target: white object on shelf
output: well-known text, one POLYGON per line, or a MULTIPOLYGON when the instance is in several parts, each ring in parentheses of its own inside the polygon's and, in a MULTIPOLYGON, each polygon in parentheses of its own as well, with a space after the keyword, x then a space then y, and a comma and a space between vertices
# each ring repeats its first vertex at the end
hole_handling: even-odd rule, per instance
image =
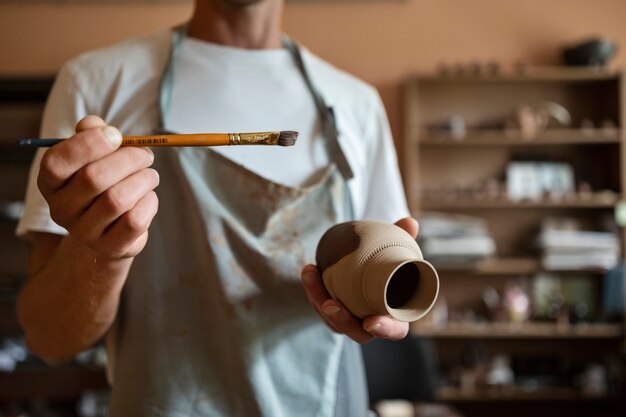
POLYGON ((376 411, 380 417, 413 417, 415 412, 415 408, 413 404, 409 401, 405 400, 385 400, 377 403, 375 406, 376 411))
POLYGON ((439 238, 427 238, 420 244, 425 256, 430 257, 463 256, 461 257, 487 257, 495 254, 495 244, 494 239, 486 235, 478 235, 474 236, 447 237, 439 238))
POLYGON ((510 162, 507 167, 507 193, 509 198, 514 201, 518 201, 526 199, 537 201, 541 200, 545 194, 549 194, 554 198, 559 198, 575 192, 574 175, 573 169, 570 164, 565 163, 547 162, 510 162))
POLYGON ((531 162, 511 162, 507 167, 506 179, 507 187, 507 193, 509 198, 514 201, 518 201, 528 199, 537 201, 541 199, 543 195, 540 172, 537 168, 535 163, 531 162))
POLYGON ((573 249, 580 250, 599 250, 616 251, 619 247, 617 236, 609 232, 584 231, 574 230, 545 230, 539 234, 538 244, 541 249, 554 250, 558 249, 563 250, 573 249))

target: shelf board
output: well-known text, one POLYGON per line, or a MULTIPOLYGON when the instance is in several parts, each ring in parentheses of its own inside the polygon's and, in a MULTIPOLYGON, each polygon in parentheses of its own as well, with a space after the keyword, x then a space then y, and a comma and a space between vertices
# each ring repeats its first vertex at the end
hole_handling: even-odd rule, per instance
POLYGON ((26 274, 14 273, 6 273, 0 272, 0 294, 7 291, 17 291, 22 286, 26 279, 26 274))
POLYGON ((530 138, 524 137, 514 132, 509 132, 499 129, 470 129, 462 139, 452 139, 448 132, 433 130, 424 131, 419 139, 414 139, 421 146, 529 146, 564 145, 616 144, 620 143, 622 133, 621 129, 590 129, 550 128, 530 138))
POLYGON ((515 201, 504 198, 471 198, 463 197, 455 199, 422 199, 418 201, 413 201, 413 207, 418 207, 422 210, 465 210, 488 209, 612 209, 619 200, 619 194, 611 192, 597 192, 584 197, 573 197, 558 199, 552 199, 548 198, 538 201, 527 200, 515 201))
POLYGON ((29 400, 33 398, 40 398, 50 400, 73 400, 79 398, 84 391, 90 389, 100 389, 108 387, 104 369, 95 367, 85 367, 72 365, 57 367, 48 367, 47 366, 28 366, 18 367, 14 372, 0 372, 0 386, 3 387, 0 393, 0 401, 14 401, 29 400))
POLYGON ((457 272, 475 275, 491 275, 514 274, 533 274, 542 270, 540 262, 538 258, 493 258, 466 264, 450 264, 433 262, 436 269, 442 272, 457 272))
POLYGON ((574 388, 568 387, 561 387, 541 388, 530 390, 525 390, 519 387, 478 389, 471 391, 464 391, 459 388, 453 387, 445 387, 437 390, 435 396, 436 400, 444 402, 483 402, 506 401, 624 401, 618 397, 598 394, 586 394, 574 388))
POLYGON ((468 275, 526 275, 535 274, 541 272, 548 272, 558 274, 604 274, 608 271, 603 268, 589 268, 570 270, 547 270, 541 266, 540 258, 528 257, 496 257, 470 263, 447 263, 434 261, 432 262, 436 269, 443 273, 448 272, 460 273, 468 275))
POLYGON ((463 338, 524 339, 616 339, 624 337, 624 324, 597 323, 589 324, 559 325, 552 323, 536 323, 530 322, 521 324, 507 323, 448 323, 442 326, 437 326, 416 322, 411 325, 411 331, 413 335, 441 338, 463 338))
POLYGON ((47 76, 31 77, 9 78, 4 78, 0 79, 0 103, 29 102, 44 103, 53 84, 54 80, 54 75, 45 75, 47 76))
POLYGON ((621 72, 603 69, 599 69, 580 67, 556 66, 545 66, 535 67, 529 66, 507 71, 505 70, 492 74, 467 74, 463 75, 447 74, 419 75, 414 78, 418 83, 427 82, 432 82, 443 83, 450 82, 454 83, 469 82, 473 83, 480 82, 516 82, 539 81, 576 82, 597 81, 617 81, 621 75, 621 72))
POLYGON ((0 163, 5 164, 27 164, 29 165, 32 161, 35 154, 36 150, 31 148, 17 147, 15 138, 10 141, 0 138, 0 163))

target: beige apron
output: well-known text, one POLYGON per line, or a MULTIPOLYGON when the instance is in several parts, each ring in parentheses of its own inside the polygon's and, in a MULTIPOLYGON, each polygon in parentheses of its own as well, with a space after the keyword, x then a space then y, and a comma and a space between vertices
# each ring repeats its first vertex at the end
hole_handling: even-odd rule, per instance
MULTIPOLYGON (((114 417, 154 416, 329 417, 361 417, 367 414, 367 400, 359 348, 351 341, 329 330, 309 305, 299 278, 303 265, 313 263, 316 244, 325 230, 332 225, 350 218, 346 181, 334 162, 322 173, 315 185, 299 188, 287 187, 267 180, 207 148, 155 149, 155 168, 160 172, 159 211, 151 227, 148 245, 135 261, 124 291, 117 324, 115 379, 109 414, 114 417)), ((167 114, 167 102, 161 95, 161 119, 167 114)), ((169 91, 167 70, 161 91, 169 91)), ((341 147, 329 145, 331 160, 338 160, 332 153, 341 147)), ((182 38, 180 30, 173 35, 182 38)))

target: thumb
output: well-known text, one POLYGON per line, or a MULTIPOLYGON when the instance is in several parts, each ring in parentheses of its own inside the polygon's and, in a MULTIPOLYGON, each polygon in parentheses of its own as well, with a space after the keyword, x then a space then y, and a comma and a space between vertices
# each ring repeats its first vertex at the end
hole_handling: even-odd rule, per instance
POLYGON ((106 122, 101 118, 97 116, 93 115, 88 115, 82 119, 78 122, 75 128, 76 133, 91 129, 98 128, 102 128, 107 126, 106 122))
POLYGON ((419 230, 419 225, 416 219, 411 217, 407 217, 396 221, 395 225, 403 229, 408 233, 414 238, 416 238, 419 230))

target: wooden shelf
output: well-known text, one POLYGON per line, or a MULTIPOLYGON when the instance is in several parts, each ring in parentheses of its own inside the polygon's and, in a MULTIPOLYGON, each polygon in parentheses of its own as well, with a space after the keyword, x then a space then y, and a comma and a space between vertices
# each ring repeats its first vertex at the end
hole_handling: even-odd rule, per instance
POLYGON ((0 293, 9 290, 13 290, 17 291, 22 286, 26 279, 26 277, 24 274, 14 273, 2 273, 0 276, 0 293))
POLYGON ((473 391, 464 391, 458 388, 452 387, 439 388, 435 395, 435 400, 443 402, 465 402, 520 401, 624 401, 616 396, 586 394, 574 388, 568 387, 561 387, 543 388, 531 390, 526 390, 517 387, 503 388, 498 389, 494 388, 478 389, 473 391))
POLYGON ((557 145, 581 145, 604 144, 619 144, 622 133, 620 129, 592 129, 588 130, 578 129, 569 129, 551 128, 532 137, 523 137, 516 133, 497 129, 477 129, 471 130, 461 139, 450 138, 449 132, 441 131, 426 130, 418 140, 421 146, 534 146, 557 145))
POLYGON ((508 82, 548 81, 571 82, 600 81, 606 80, 609 81, 619 79, 620 72, 604 70, 599 70, 582 67, 580 68, 557 66, 552 67, 548 66, 541 67, 527 67, 521 68, 511 71, 502 71, 495 74, 473 75, 451 75, 444 74, 422 75, 416 77, 419 82, 438 82, 445 83, 449 82, 453 83, 472 82, 470 83, 485 82, 489 83, 508 82))
POLYGON ((19 147, 16 144, 16 139, 15 138, 9 143, 5 143, 0 138, 0 163, 5 164, 29 164, 32 160, 35 154, 36 150, 27 148, 19 147))
POLYGON ((54 82, 55 75, 51 75, 43 77, 35 77, 29 78, 25 77, 13 78, 4 78, 0 79, 0 103, 7 103, 11 104, 25 102, 44 103, 54 82))
POLYGON ((437 326, 416 322, 411 325, 411 333, 417 336, 424 336, 440 338, 484 338, 535 339, 618 339, 624 336, 624 324, 601 324, 597 323, 591 324, 559 325, 552 323, 536 323, 530 322, 521 324, 503 323, 448 323, 441 326, 437 326))
MULTIPOLYGON (((441 272, 450 272, 461 273, 469 275, 530 275, 542 272, 546 272, 538 258, 528 257, 505 257, 503 258, 491 258, 471 263, 464 264, 444 263, 440 263, 433 261, 435 268, 441 272)), ((608 270, 600 268, 584 268, 586 269, 568 270, 550 270, 549 273, 564 274, 579 274, 583 273, 590 274, 605 274, 608 270)))
POLYGON ((0 372, 0 401, 24 401, 36 398, 59 401, 64 400, 74 400, 80 397, 83 391, 90 389, 103 389, 108 387, 104 369, 95 367, 65 366, 53 368, 40 365, 35 366, 23 366, 10 373, 0 372))
POLYGON ((539 201, 523 200, 519 201, 515 201, 504 198, 471 198, 463 197, 456 199, 423 199, 419 201, 414 201, 412 205, 418 207, 422 210, 468 210, 491 209, 612 209, 619 200, 619 194, 612 192, 597 192, 584 197, 567 197, 560 199, 551 199, 547 198, 539 201))
POLYGON ((454 271, 477 275, 490 275, 513 274, 531 274, 541 271, 540 261, 536 258, 491 258, 469 264, 441 264, 434 262, 434 266, 441 271, 454 271))

